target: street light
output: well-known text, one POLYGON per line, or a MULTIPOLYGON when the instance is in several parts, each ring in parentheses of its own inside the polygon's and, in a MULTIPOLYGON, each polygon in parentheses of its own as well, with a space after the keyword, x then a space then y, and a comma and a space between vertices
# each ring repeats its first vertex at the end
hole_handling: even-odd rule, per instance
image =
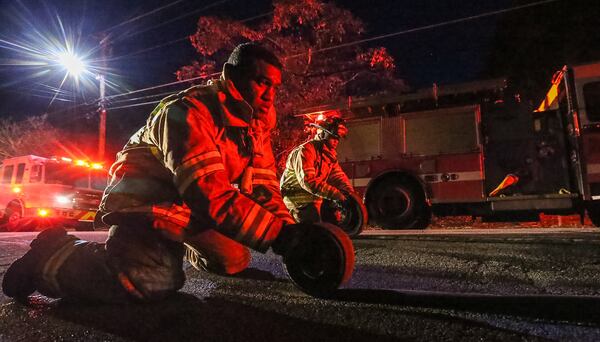
POLYGON ((78 79, 80 75, 86 70, 86 66, 83 60, 76 55, 70 52, 64 52, 57 55, 58 62, 67 70, 67 74, 77 79, 78 79))
MULTIPOLYGON (((105 79, 103 74, 97 74, 96 78, 99 82, 99 92, 100 90, 99 106, 98 110, 100 114, 98 148, 98 156, 99 160, 103 160, 105 154, 106 136, 106 119, 105 96, 105 79)), ((82 73, 87 72, 85 62, 75 54, 69 51, 57 54, 57 61, 66 69, 67 73, 65 77, 70 76, 77 80, 82 73)))

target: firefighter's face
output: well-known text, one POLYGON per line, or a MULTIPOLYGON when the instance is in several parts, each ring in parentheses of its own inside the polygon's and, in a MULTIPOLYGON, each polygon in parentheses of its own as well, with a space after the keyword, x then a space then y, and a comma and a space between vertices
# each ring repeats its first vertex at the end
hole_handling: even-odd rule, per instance
POLYGON ((325 143, 328 148, 333 150, 336 149, 339 143, 339 138, 333 136, 328 134, 326 140, 325 138, 325 143))
POLYGON ((248 77, 240 79, 240 84, 236 84, 236 86, 245 100, 249 103, 254 110, 255 115, 259 117, 268 114, 270 109, 274 103, 277 88, 281 83, 281 70, 274 66, 262 60, 257 60, 255 67, 255 72, 248 77))

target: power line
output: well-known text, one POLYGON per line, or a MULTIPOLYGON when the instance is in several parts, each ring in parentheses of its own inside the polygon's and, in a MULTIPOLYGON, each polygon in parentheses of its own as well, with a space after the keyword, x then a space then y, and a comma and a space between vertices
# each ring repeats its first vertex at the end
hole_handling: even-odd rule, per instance
POLYGON ((141 100, 152 98, 159 96, 164 96, 169 95, 174 93, 171 91, 166 91, 168 92, 164 92, 150 95, 144 96, 128 99, 118 100, 110 103, 113 104, 117 104, 141 100))
MULTIPOLYGON (((219 72, 207 75, 195 77, 193 78, 177 81, 161 84, 154 86, 150 87, 113 95, 105 97, 105 100, 108 100, 141 92, 143 92, 159 88, 166 87, 178 84, 189 82, 200 79, 204 79, 220 75, 220 72, 219 72)), ((181 41, 188 38, 187 36, 163 44, 158 46, 153 47, 142 50, 126 55, 127 56, 144 52, 181 41)), ((246 22, 267 16, 273 13, 273 11, 262 13, 239 21, 241 22, 246 22)), ((200 10, 203 10, 226 1, 231 1, 229 0, 225 0, 205 7, 200 10)), ((98 99, 94 101, 95 103, 98 99)), ((114 107, 111 109, 115 109, 114 107)))
MULTIPOLYGON (((445 26, 458 23, 486 17, 510 12, 527 8, 555 2, 560 0, 545 0, 527 4, 479 14, 471 16, 450 20, 438 23, 395 32, 355 41, 336 45, 323 48, 311 51, 313 53, 322 52, 355 45, 377 40, 401 35, 445 26)), ((210 77, 217 74, 212 74, 210 75, 197 77, 190 79, 155 86, 123 94, 113 95, 112 97, 124 96, 128 94, 149 90, 195 80, 197 79, 210 77)), ((293 55, 284 57, 285 58, 294 58, 306 55, 306 53, 293 55)))
POLYGON ((141 103, 125 105, 121 106, 113 107, 108 107, 109 110, 121 109, 128 108, 143 106, 152 104, 156 104, 160 102, 160 100, 156 100, 154 101, 150 101, 141 103))
POLYGON ((121 56, 107 59, 107 62, 114 61, 132 56, 150 51, 163 47, 171 45, 188 39, 188 36, 180 38, 168 42, 148 48, 140 50, 121 56))
POLYGON ((218 6, 232 0, 220 0, 198 9, 191 11, 179 16, 166 21, 162 21, 156 25, 140 31, 134 32, 121 38, 121 40, 140 34, 146 32, 150 31, 163 26, 171 23, 198 13, 204 11, 213 7, 218 6))
MULTIPOLYGON (((510 12, 522 9, 546 4, 559 1, 561 0, 543 0, 527 4, 494 11, 447 21, 443 22, 395 32, 345 43, 336 45, 310 51, 313 53, 317 53, 360 44, 373 41, 397 36, 401 35, 445 26, 481 18, 510 12)), ((285 57, 288 58, 297 58, 308 54, 308 52, 285 57)))
POLYGON ((109 28, 104 31, 109 31, 114 29, 141 19, 161 11, 165 9, 187 0, 176 0, 171 3, 142 14, 120 23, 109 28))
MULTIPOLYGON (((107 61, 112 61, 143 53, 157 49, 163 47, 177 43, 189 39, 189 35, 185 35, 187 36, 182 37, 151 47, 137 51, 121 56, 109 59, 107 61)), ((273 11, 269 11, 258 15, 241 20, 240 22, 244 23, 250 21, 267 16, 273 13, 273 11)))
POLYGON ((128 92, 109 96, 106 97, 107 100, 128 95, 142 92, 146 91, 165 87, 192 81, 199 79, 206 79, 206 78, 219 73, 214 73, 216 74, 212 74, 204 76, 200 76, 184 80, 176 81, 172 82, 149 87, 128 92))
MULTIPOLYGON (((450 25, 496 15, 542 5, 559 1, 560 0, 544 0, 531 3, 479 14, 475 15, 446 21, 438 23, 390 33, 346 43, 326 47, 311 51, 314 53, 323 52, 373 41, 397 36, 401 35, 450 25)), ((106 97, 106 99, 111 99, 151 90, 188 82, 200 79, 204 79, 221 74, 219 73, 196 77, 184 80, 176 81, 127 92, 106 97)), ((283 58, 295 58, 306 55, 306 53, 296 54, 297 55, 286 56, 283 58)), ((138 106, 135 104, 109 108, 116 109, 138 106)), ((244 20, 250 20, 270 14, 270 12, 244 20)), ((145 102, 138 105, 145 105, 157 102, 145 102)))

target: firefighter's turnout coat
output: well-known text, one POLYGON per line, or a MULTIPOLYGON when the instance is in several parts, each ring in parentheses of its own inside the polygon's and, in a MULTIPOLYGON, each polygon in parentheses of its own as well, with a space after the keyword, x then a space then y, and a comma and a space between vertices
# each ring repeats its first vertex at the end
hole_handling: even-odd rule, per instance
POLYGON ((213 228, 236 241, 259 251, 265 251, 278 234, 284 222, 294 222, 282 202, 269 133, 275 124, 275 111, 261 119, 253 118, 253 110, 243 99, 229 80, 222 79, 205 86, 196 86, 163 100, 151 114, 145 125, 131 137, 110 170, 111 178, 100 205, 100 212, 105 222, 110 223, 121 216, 129 217, 135 213, 151 218, 153 228, 162 231, 172 240, 182 241, 199 229, 213 228))
POLYGON ((202 251, 206 266, 215 265, 214 271, 236 272, 248 265, 250 254, 243 245, 262 251, 267 250, 286 222, 293 222, 281 199, 269 133, 275 122, 274 111, 264 118, 254 118, 252 108, 241 96, 230 81, 223 79, 206 86, 198 86, 164 99, 151 114, 144 126, 132 136, 110 169, 111 178, 103 196, 97 216, 112 226, 106 244, 80 240, 70 235, 48 239, 57 249, 46 259, 36 285, 38 291, 51 297, 70 297, 96 302, 119 302, 133 299, 145 301, 163 298, 182 287, 186 279, 183 269, 184 245, 198 246, 200 239, 211 246, 202 251))
POLYGON ((341 191, 348 192, 354 191, 348 178, 341 168, 337 160, 337 154, 335 150, 327 148, 324 141, 316 138, 303 144, 292 150, 288 157, 285 170, 280 181, 281 192, 284 197, 284 204, 291 210, 305 206, 311 203, 315 204, 319 208, 324 198, 332 200, 339 200, 344 197, 341 191))

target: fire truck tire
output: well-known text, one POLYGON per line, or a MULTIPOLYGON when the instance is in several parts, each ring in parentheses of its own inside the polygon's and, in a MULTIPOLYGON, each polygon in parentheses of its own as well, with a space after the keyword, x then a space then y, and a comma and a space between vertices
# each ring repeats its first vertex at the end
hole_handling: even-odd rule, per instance
POLYGON ((2 212, 2 216, 0 218, 0 232, 7 231, 6 222, 7 224, 8 218, 5 212, 2 212))
POLYGON ((425 195, 420 186, 413 181, 391 179, 387 179, 377 185, 372 194, 368 196, 366 206, 367 204, 368 214, 373 223, 385 229, 424 229, 429 225, 431 218, 431 212, 426 202, 425 195))
POLYGON ((596 227, 600 227, 600 203, 597 201, 593 201, 595 202, 590 202, 587 207, 587 212, 589 217, 592 222, 596 227))
POLYGON ((0 224, 0 231, 14 231, 21 230, 19 227, 19 221, 21 221, 22 215, 22 211, 20 205, 14 203, 10 203, 5 210, 5 214, 0 224))

